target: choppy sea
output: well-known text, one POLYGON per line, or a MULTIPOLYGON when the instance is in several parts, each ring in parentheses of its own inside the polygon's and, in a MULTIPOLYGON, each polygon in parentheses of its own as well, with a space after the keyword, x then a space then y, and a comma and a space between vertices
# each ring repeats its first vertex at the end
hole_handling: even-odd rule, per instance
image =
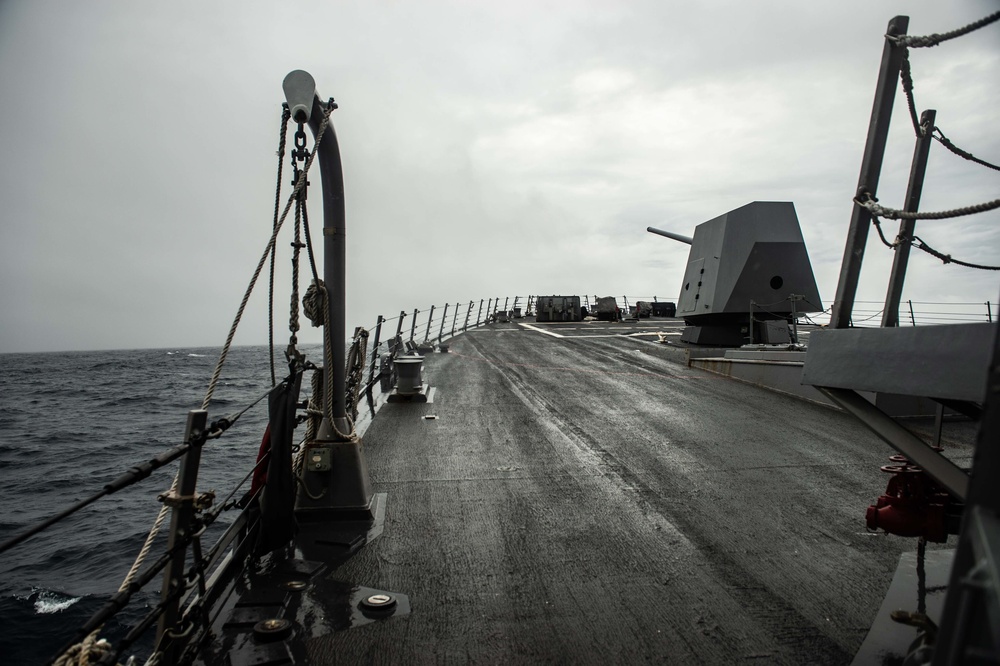
MULTIPOLYGON (((0 354, 0 543, 95 492, 130 467, 182 442, 188 410, 200 409, 220 348, 0 354)), ((156 497, 168 488, 178 465, 174 462, 144 481, 101 500, 0 556, 0 664, 46 664, 79 627, 115 593, 137 554, 160 507, 156 497)), ((222 497, 241 480, 254 463, 267 416, 265 399, 221 438, 205 445, 198 485, 199 490, 215 489, 222 497)), ((209 409, 209 420, 234 413, 264 394, 270 387, 268 351, 264 346, 232 348, 209 409)), ((101 633, 113 641, 125 635, 125 628, 145 615, 159 598, 159 580, 134 597, 132 604, 101 633)), ((153 642, 150 636, 135 649, 140 656, 148 655, 153 642)), ((224 513, 215 529, 223 529, 229 515, 224 513)), ((279 354, 277 365, 279 376, 284 366, 279 354)), ((166 544, 162 534, 156 545, 166 544)))

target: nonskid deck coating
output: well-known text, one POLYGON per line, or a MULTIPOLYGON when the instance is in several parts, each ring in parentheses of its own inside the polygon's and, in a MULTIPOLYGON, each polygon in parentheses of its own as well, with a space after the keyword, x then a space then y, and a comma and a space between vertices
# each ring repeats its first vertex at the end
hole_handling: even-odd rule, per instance
MULTIPOLYGON (((424 374, 437 391, 434 404, 385 404, 363 438, 375 491, 388 493, 385 532, 329 577, 408 595, 412 614, 306 640, 306 651, 315 663, 621 663, 635 661, 682 663, 848 663, 862 641, 890 581, 900 552, 916 548, 914 540, 871 534, 864 529, 864 510, 884 489, 886 478, 878 469, 892 451, 844 414, 681 366, 669 349, 624 335, 596 338, 571 336, 573 325, 551 326, 566 337, 555 338, 515 324, 498 324, 451 340, 450 353, 427 355, 424 374)), ((642 332, 635 324, 621 327, 621 333, 642 332)))

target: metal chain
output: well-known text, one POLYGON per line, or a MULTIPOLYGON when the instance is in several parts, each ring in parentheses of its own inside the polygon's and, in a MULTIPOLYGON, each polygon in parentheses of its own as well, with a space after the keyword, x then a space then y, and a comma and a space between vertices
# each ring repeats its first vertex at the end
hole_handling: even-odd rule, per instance
MULTIPOLYGON (((298 342, 296 333, 300 330, 299 317, 299 260, 301 250, 304 246, 301 240, 301 233, 306 207, 307 192, 309 183, 307 179, 304 185, 299 192, 295 204, 294 239, 291 245, 293 249, 292 258, 292 271, 289 322, 289 328, 290 336, 287 357, 291 361, 292 357, 298 355, 296 347, 298 342)), ((298 162, 308 160, 309 152, 306 146, 306 135, 304 129, 304 123, 299 122, 294 138, 295 148, 292 153, 292 165, 296 180, 298 176, 298 162)))
POLYGON ((300 250, 303 245, 300 240, 301 236, 301 201, 296 206, 294 225, 294 239, 292 243, 292 272, 289 319, 289 327, 290 337, 289 344, 291 350, 297 343, 297 333, 300 329, 299 318, 299 258, 300 250))
POLYGON ((301 240, 301 215, 303 204, 300 198, 296 203, 294 226, 294 239, 291 245, 293 249, 292 254, 292 270, 289 321, 290 338, 289 343, 289 351, 293 349, 297 343, 297 333, 300 329, 299 318, 299 256, 302 245, 301 240))
POLYGON ((918 48, 935 46, 943 42, 965 35, 992 23, 1000 19, 1000 12, 996 12, 961 28, 942 34, 935 33, 927 36, 916 36, 904 35, 894 36, 886 35, 888 39, 901 46, 918 48))

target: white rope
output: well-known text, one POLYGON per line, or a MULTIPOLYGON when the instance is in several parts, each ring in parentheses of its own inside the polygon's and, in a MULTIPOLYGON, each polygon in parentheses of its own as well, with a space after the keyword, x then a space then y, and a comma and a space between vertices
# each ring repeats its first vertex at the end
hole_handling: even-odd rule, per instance
POLYGON ((96 663, 112 652, 111 644, 105 639, 97 639, 97 629, 78 643, 73 646, 53 662, 53 666, 90 666, 92 658, 96 663))

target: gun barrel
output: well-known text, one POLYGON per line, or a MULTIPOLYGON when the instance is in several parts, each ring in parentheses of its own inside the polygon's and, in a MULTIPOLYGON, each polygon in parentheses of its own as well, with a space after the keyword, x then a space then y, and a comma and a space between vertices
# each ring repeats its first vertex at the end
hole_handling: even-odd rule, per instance
POLYGON ((663 236, 690 245, 692 244, 692 238, 687 236, 655 228, 650 226, 646 228, 648 232, 663 236))

